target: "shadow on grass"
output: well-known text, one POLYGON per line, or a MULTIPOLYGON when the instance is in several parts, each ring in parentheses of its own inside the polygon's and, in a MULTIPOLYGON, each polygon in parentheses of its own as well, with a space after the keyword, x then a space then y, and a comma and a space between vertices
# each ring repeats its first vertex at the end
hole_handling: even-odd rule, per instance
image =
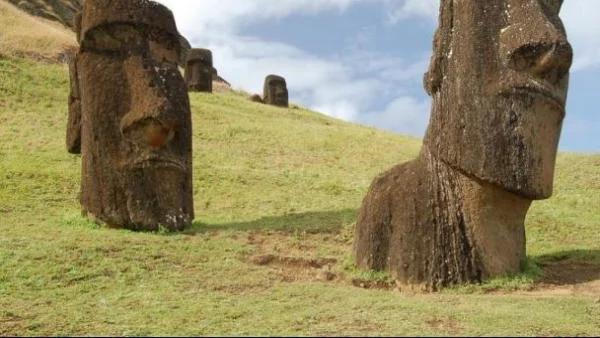
POLYGON ((555 285, 573 285, 600 280, 600 250, 596 249, 585 250, 569 250, 531 257, 534 262, 542 269, 543 273, 540 282, 555 285))
POLYGON ((287 231, 291 232, 300 231, 305 231, 309 233, 334 233, 339 231, 345 225, 353 223, 356 219, 359 211, 355 209, 345 209, 337 211, 322 211, 299 213, 294 213, 277 216, 270 216, 247 222, 237 222, 227 223, 209 224, 196 221, 191 228, 185 231, 186 234, 190 234, 228 230, 243 231, 256 230, 287 231))

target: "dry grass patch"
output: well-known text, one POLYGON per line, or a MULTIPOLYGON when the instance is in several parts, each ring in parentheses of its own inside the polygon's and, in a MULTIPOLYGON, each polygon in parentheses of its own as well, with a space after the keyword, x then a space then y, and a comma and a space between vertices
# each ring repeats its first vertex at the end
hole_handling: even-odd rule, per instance
POLYGON ((76 45, 76 41, 74 33, 61 25, 52 21, 32 16, 22 11, 4 0, 0 0, 0 38, 0 54, 7 57, 24 57, 49 61, 57 61, 62 59, 69 50, 73 49, 76 45))

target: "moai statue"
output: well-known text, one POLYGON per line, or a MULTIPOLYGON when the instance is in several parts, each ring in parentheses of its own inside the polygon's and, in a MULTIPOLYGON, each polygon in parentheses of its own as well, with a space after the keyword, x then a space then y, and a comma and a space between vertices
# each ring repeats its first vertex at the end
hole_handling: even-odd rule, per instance
POLYGON ((375 179, 363 202, 356 225, 354 255, 360 268, 387 271, 400 282, 436 290, 445 286, 479 281, 520 271, 520 264, 526 256, 524 220, 531 201, 551 197, 558 141, 565 112, 569 70, 572 60, 572 50, 558 14, 563 0, 540 1, 536 0, 441 0, 439 23, 429 70, 424 79, 426 90, 433 98, 430 122, 419 158, 392 168, 375 179))
POLYGON ((212 85, 213 77, 217 70, 213 66, 212 52, 210 50, 197 48, 198 49, 190 49, 187 54, 187 58, 185 70, 185 77, 189 91, 205 92, 212 93, 212 85))
MULTIPOLYGON (((68 117, 66 139, 67 152, 74 154, 79 154, 81 150, 81 106, 79 86, 77 71, 77 64, 78 52, 76 51, 70 55, 69 62, 70 91, 68 99, 68 117)), ((73 18, 73 29, 78 37, 81 29, 81 12, 77 12, 73 18)))
POLYGON ((112 227, 151 231, 159 229, 180 230, 191 222, 194 216, 192 186, 192 135, 191 116, 186 84, 177 67, 180 47, 178 31, 171 11, 158 3, 146 0, 86 0, 82 13, 82 25, 79 55, 77 65, 82 110, 81 129, 82 178, 81 201, 84 213, 112 227))
POLYGON ((276 75, 268 75, 265 79, 263 90, 263 103, 283 107, 288 107, 288 92, 287 88, 286 81, 283 77, 276 75))

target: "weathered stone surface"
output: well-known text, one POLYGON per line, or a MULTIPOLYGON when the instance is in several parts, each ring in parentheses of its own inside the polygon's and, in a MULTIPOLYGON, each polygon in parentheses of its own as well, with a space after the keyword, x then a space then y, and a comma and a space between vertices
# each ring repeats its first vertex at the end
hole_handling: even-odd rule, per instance
POLYGON ((81 28, 82 22, 82 12, 80 11, 73 15, 72 29, 76 34, 76 39, 79 43, 80 39, 80 35, 82 27, 81 28))
MULTIPOLYGON (((69 69, 70 91, 68 101, 68 116, 66 140, 67 149, 69 153, 76 154, 80 154, 81 148, 81 100, 77 68, 78 51, 73 51, 70 56, 68 61, 69 69)), ((77 40, 79 40, 79 34, 81 30, 81 22, 82 16, 80 11, 73 16, 72 27, 77 36, 77 40)))
POLYGON ((213 66, 212 52, 207 49, 196 48, 188 50, 185 72, 185 78, 190 91, 206 92, 211 93, 212 91, 212 85, 213 79, 216 75, 216 70, 213 66))
POLYGON ((70 92, 68 99, 68 115, 66 139, 67 151, 73 154, 80 154, 81 150, 81 101, 77 69, 77 61, 78 55, 75 51, 71 56, 69 60, 70 92))
POLYGON ((263 103, 283 107, 289 107, 288 96, 288 92, 287 88, 286 81, 283 77, 276 75, 268 75, 265 79, 264 83, 263 92, 263 103))
POLYGON ((143 0, 86 0, 82 14, 81 46, 77 64, 82 113, 81 123, 82 137, 81 143, 82 169, 81 202, 84 212, 110 226, 135 230, 158 230, 161 226, 174 231, 182 229, 193 220, 191 117, 186 85, 178 69, 180 41, 172 13, 165 7, 155 2, 143 0))
POLYGON ((562 0, 551 0, 544 3, 534 0, 492 0, 483 2, 475 0, 442 0, 439 25, 434 40, 434 51, 428 72, 425 76, 425 87, 433 100, 430 124, 418 159, 395 167, 376 178, 363 202, 356 227, 354 251, 358 265, 363 268, 388 271, 397 279, 406 284, 423 284, 433 290, 449 285, 480 281, 487 278, 518 272, 526 253, 524 219, 532 200, 551 196, 556 153, 565 107, 569 70, 572 60, 572 52, 558 14, 562 0))

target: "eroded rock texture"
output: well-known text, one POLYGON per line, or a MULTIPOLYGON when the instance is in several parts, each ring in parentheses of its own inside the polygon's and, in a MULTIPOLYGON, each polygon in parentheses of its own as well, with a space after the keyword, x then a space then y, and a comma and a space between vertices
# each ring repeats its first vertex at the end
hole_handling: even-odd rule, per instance
POLYGON ((187 58, 185 70, 185 77, 189 91, 205 92, 212 93, 212 87, 213 77, 216 76, 216 70, 213 66, 212 52, 210 50, 197 48, 198 49, 190 49, 187 54, 187 58))
POLYGON ((145 0, 86 0, 83 8, 77 69, 82 108, 81 127, 82 180, 81 191, 81 204, 85 213, 109 226, 137 230, 156 230, 162 227, 172 230, 181 230, 193 220, 192 168, 192 134, 190 110, 186 84, 177 67, 180 56, 179 36, 171 11, 157 3, 145 0))
MULTIPOLYGON (((68 117, 66 139, 67 152, 74 154, 80 154, 81 150, 81 104, 77 66, 78 52, 74 51, 70 56, 68 64, 69 66, 70 93, 68 99, 68 117)), ((73 23, 72 27, 78 38, 81 28, 81 12, 80 12, 73 16, 73 23)))
POLYGON ((264 83, 263 92, 263 103, 283 107, 289 107, 288 97, 288 93, 286 81, 283 77, 276 75, 268 75, 265 79, 264 83))
POLYGON ((518 272, 526 254, 524 220, 531 201, 551 197, 557 147, 565 110, 569 70, 572 60, 572 50, 558 15, 562 1, 512 0, 441 0, 439 26, 434 39, 434 51, 428 72, 425 76, 425 88, 433 99, 431 119, 419 158, 397 166, 376 178, 363 202, 356 228, 354 250, 360 268, 387 271, 404 284, 420 284, 434 290, 445 286, 480 281, 487 278, 518 272))

